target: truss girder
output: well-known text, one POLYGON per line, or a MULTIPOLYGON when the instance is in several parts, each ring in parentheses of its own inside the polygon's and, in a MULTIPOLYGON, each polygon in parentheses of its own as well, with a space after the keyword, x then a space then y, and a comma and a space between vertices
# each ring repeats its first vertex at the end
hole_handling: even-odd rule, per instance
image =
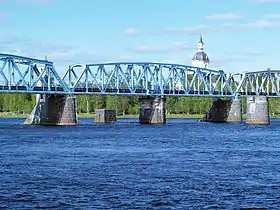
POLYGON ((135 95, 160 95, 205 96, 229 96, 233 95, 233 91, 227 80, 226 74, 222 71, 199 68, 183 65, 159 63, 130 62, 132 63, 121 62, 121 63, 89 64, 79 64, 70 66, 61 79, 68 85, 69 90, 74 93, 80 91, 86 94, 112 94, 135 95))
MULTIPOLYGON (((280 84, 280 70, 275 70, 267 69, 269 70, 253 72, 248 72, 241 74, 238 75, 242 77, 240 77, 237 82, 237 86, 233 87, 236 95, 241 95, 245 96, 250 95, 265 95, 269 97, 280 97, 280 90, 279 92, 280 84)), ((232 75, 229 79, 230 82, 234 81, 232 75)))
POLYGON ((59 75, 56 71, 52 62, 45 60, 41 60, 19 56, 6 54, 0 54, 0 92, 5 93, 40 93, 38 92, 45 93, 49 92, 54 93, 69 92, 67 85, 63 82, 59 75))
POLYGON ((80 95, 86 94, 119 95, 127 95, 182 96, 228 97, 233 97, 253 95, 266 95, 269 97, 280 97, 280 70, 272 70, 270 69, 263 71, 227 74, 223 71, 200 68, 185 65, 162 63, 140 62, 125 62, 113 63, 91 64, 79 64, 71 65, 61 77, 55 69, 53 62, 14 55, 4 54, 0 54, 0 93, 30 93, 80 95))

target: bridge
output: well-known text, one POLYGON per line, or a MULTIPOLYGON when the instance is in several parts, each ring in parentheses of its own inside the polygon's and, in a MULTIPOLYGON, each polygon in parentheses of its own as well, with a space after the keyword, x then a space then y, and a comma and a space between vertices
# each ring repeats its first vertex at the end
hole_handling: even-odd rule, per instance
POLYGON ((5 93, 23 93, 46 94, 81 95, 92 95, 97 94, 108 95, 134 95, 143 96, 147 95, 154 96, 189 96, 230 97, 254 95, 265 95, 269 97, 280 97, 279 87, 280 77, 280 70, 271 70, 269 69, 264 71, 228 74, 221 70, 204 69, 185 65, 162 63, 138 62, 128 62, 93 64, 76 64, 69 67, 62 76, 56 70, 53 62, 14 55, 4 54, 0 54, 0 92, 5 93))
POLYGON ((274 70, 268 69, 263 71, 236 73, 227 73, 221 70, 215 70, 195 67, 186 65, 162 63, 140 62, 127 62, 92 64, 77 64, 71 65, 61 76, 56 70, 53 62, 46 60, 42 60, 15 55, 5 54, 0 54, 0 93, 29 93, 45 95, 55 97, 64 96, 65 102, 68 96, 83 95, 125 95, 161 97, 170 96, 196 96, 235 99, 241 97, 259 96, 268 97, 280 97, 280 70, 274 70))

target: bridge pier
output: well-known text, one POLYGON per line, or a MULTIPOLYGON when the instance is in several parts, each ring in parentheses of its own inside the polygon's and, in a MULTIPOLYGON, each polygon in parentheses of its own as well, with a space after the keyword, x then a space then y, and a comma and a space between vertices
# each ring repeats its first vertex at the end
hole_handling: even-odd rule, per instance
POLYGON ((38 94, 37 97, 37 101, 35 106, 29 117, 28 117, 24 123, 24 124, 39 125, 77 125, 77 117, 76 102, 76 98, 71 96, 61 95, 56 95, 38 94))
POLYGON ((110 109, 95 109, 95 112, 94 123, 115 123, 116 121, 116 110, 110 109))
POLYGON ((140 108, 139 117, 139 123, 142 124, 165 124, 166 122, 166 98, 164 97, 159 97, 153 98, 155 97, 146 96, 148 97, 139 97, 140 108))
POLYGON ((247 104, 246 109, 247 107, 246 116, 246 122, 247 124, 264 125, 270 124, 269 111, 268 98, 265 96, 250 96, 248 97, 247 98, 247 104))
POLYGON ((211 122, 230 123, 241 123, 242 121, 242 103, 239 99, 235 98, 231 100, 226 100, 218 99, 214 100, 213 104, 209 111, 203 118, 201 121, 206 122, 211 122))

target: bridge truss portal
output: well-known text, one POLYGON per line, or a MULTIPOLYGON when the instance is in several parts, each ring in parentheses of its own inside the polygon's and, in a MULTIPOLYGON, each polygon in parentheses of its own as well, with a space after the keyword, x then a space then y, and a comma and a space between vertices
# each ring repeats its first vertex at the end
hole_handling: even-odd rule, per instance
POLYGON ((55 92, 63 94, 69 89, 61 79, 59 75, 56 71, 52 62, 45 60, 41 60, 24 57, 20 56, 5 54, 0 54, 0 93, 53 93, 55 92))

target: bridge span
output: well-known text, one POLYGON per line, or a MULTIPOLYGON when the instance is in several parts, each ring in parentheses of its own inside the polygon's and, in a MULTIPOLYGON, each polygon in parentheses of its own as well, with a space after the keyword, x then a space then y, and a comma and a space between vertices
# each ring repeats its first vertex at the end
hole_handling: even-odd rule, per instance
POLYGON ((0 92, 5 93, 23 93, 46 94, 81 95, 90 95, 99 94, 104 95, 111 94, 109 95, 168 96, 193 96, 216 97, 230 97, 256 95, 265 95, 268 97, 280 97, 280 70, 274 70, 268 69, 263 71, 236 73, 226 73, 221 70, 215 70, 177 64, 142 62, 124 62, 112 63, 90 64, 77 64, 71 65, 61 76, 56 70, 53 62, 14 55, 4 54, 0 54, 0 92))
MULTIPOLYGON (((254 98, 253 102, 255 105, 255 100, 265 96, 265 103, 267 103, 267 97, 280 97, 280 70, 273 70, 269 69, 261 71, 252 72, 228 73, 221 70, 208 69, 185 65, 163 63, 141 62, 125 62, 93 64, 77 64, 71 65, 62 75, 56 70, 53 62, 15 55, 5 54, 0 54, 0 93, 25 93, 42 94, 37 100, 50 101, 55 101, 54 96, 62 100, 57 104, 65 103, 75 109, 75 101, 73 96, 78 95, 131 95, 143 97, 163 98, 166 96, 192 96, 213 97, 217 99, 213 105, 218 106, 217 104, 221 97, 236 100, 240 97, 254 98)), ((153 109, 155 102, 150 103, 148 106, 146 102, 143 109, 153 109)), ((213 114, 209 113, 205 120, 220 121, 213 119, 213 114)), ((165 106, 165 102, 160 102, 161 106, 165 106)), ((48 113, 52 109, 48 105, 48 113)), ((33 111, 38 113, 38 107, 33 111)))

